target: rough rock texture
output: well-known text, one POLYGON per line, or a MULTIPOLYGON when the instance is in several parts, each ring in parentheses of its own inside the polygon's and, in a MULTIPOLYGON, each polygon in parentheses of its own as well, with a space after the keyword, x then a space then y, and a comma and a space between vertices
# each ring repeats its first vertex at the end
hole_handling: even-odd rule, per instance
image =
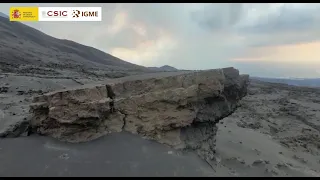
POLYGON ((281 84, 271 83, 250 79, 250 84, 248 87, 248 95, 243 98, 240 103, 242 105, 231 115, 225 118, 217 124, 218 128, 215 159, 220 162, 215 169, 217 176, 250 176, 271 176, 308 177, 313 176, 320 177, 320 89, 313 88, 292 86, 281 84))
POLYGON ((283 146, 298 151, 307 152, 317 157, 320 157, 320 143, 319 139, 320 135, 320 89, 314 88, 290 86, 289 85, 263 82, 255 80, 252 80, 248 89, 248 95, 241 102, 242 106, 237 113, 233 114, 240 121, 236 124, 240 127, 253 129, 269 135, 283 146))
POLYGON ((158 76, 142 79, 120 80, 109 83, 87 87, 85 86, 77 89, 52 92, 35 98, 30 110, 33 115, 31 122, 32 128, 39 134, 51 136, 65 141, 74 142, 83 142, 95 139, 110 132, 119 132, 123 130, 136 134, 139 134, 147 138, 178 148, 195 150, 203 159, 212 159, 215 151, 215 137, 217 130, 216 123, 221 119, 229 115, 237 108, 239 100, 246 95, 248 82, 248 75, 239 75, 239 71, 233 68, 220 69, 204 71, 179 73, 175 75, 156 77, 158 76))

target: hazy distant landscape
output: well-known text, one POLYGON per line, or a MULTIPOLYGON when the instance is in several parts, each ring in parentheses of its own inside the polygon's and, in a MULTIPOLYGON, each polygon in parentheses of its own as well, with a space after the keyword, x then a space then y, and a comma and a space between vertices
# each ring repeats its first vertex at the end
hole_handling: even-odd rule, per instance
POLYGON ((267 82, 278 83, 286 84, 296 86, 314 87, 320 87, 320 78, 316 78, 296 79, 273 78, 261 77, 250 77, 253 79, 259 80, 267 82))

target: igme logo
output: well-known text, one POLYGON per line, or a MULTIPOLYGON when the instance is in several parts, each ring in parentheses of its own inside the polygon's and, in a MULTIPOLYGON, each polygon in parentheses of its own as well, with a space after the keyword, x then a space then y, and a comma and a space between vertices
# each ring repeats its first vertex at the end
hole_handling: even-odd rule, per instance
POLYGON ((73 14, 72 12, 73 18, 86 17, 98 17, 98 11, 87 11, 73 10, 73 14))

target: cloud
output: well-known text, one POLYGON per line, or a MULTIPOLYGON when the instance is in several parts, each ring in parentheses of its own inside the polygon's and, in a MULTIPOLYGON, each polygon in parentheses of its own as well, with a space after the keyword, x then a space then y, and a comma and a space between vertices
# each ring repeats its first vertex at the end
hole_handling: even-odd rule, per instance
POLYGON ((315 42, 294 44, 293 44, 274 46, 253 48, 249 49, 246 53, 251 57, 247 58, 236 58, 233 60, 238 61, 249 61, 247 62, 254 61, 266 61, 270 62, 275 63, 279 61, 278 57, 282 57, 281 61, 284 63, 289 63, 303 66, 304 65, 314 65, 320 67, 320 59, 319 61, 320 53, 319 49, 320 47, 320 41, 315 42), (302 62, 301 59, 306 59, 302 62))
POLYGON ((192 16, 200 16, 196 22, 201 26, 214 33, 216 29, 222 29, 230 31, 246 37, 251 40, 246 42, 246 45, 251 46, 257 46, 274 45, 303 42, 307 42, 318 37, 316 37, 319 31, 320 25, 319 27, 320 17, 319 13, 320 8, 320 4, 303 4, 293 3, 287 4, 283 3, 269 4, 247 4, 234 3, 230 4, 215 4, 208 6, 202 11, 194 12, 192 16))
MULTIPOLYGON (((87 45, 92 46, 123 59, 138 64, 148 66, 159 66, 167 64, 184 69, 205 69, 232 66, 239 68, 242 72, 259 75, 288 76, 302 75, 307 76, 319 76, 317 70, 311 66, 319 65, 320 60, 316 49, 319 48, 320 36, 320 4, 278 3, 256 3, 236 3, 228 4, 190 3, 132 4, 128 3, 120 4, 105 3, 100 5, 103 10, 102 22, 47 22, 25 23, 57 38, 68 39, 87 45), (276 62, 278 68, 274 68, 276 62)), ((97 4, 49 4, 5 4, 0 7, 0 12, 8 12, 10 6, 97 6, 97 4)))
POLYGON ((205 7, 201 10, 191 12, 191 18, 195 21, 202 27, 210 31, 213 31, 219 29, 225 29, 233 26, 239 22, 243 16, 244 15, 243 10, 244 12, 244 5, 240 3, 234 3, 230 4, 211 4, 205 7))
POLYGON ((319 4, 307 4, 309 5, 301 4, 296 4, 283 4, 277 5, 273 7, 274 10, 258 19, 252 24, 247 26, 242 29, 243 32, 252 33, 269 33, 274 34, 272 33, 287 32, 299 32, 304 31, 316 26, 316 22, 319 21, 319 14, 318 16, 319 4))

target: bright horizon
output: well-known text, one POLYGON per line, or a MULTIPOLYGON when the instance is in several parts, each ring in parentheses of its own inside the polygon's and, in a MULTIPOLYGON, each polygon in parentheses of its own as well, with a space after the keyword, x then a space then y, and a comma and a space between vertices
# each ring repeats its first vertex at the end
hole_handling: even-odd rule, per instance
MULTIPOLYGON (((253 76, 270 77, 320 78, 320 17, 319 12, 320 4, 279 3, 273 4, 236 3, 230 4, 197 4, 193 3, 185 4, 128 4, 111 4, 101 3, 103 13, 102 22, 41 22, 23 23, 57 38, 71 40, 86 45, 91 46, 129 62, 145 66, 158 66, 169 65, 181 69, 209 69, 233 66, 239 69, 241 73, 246 73, 253 76)), ((23 4, 2 4, 0 11, 7 15, 11 6, 96 6, 96 4, 54 4, 50 3, 36 4, 23 4)))

